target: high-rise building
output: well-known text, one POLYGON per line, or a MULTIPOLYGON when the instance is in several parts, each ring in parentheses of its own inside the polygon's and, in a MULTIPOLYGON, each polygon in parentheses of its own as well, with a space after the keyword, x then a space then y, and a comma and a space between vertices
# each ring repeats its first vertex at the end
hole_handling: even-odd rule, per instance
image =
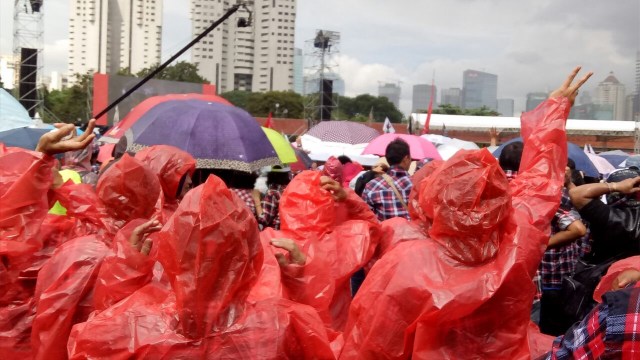
POLYGON ((497 82, 498 76, 493 74, 483 72, 474 70, 466 70, 463 74, 462 104, 464 109, 476 109, 484 106, 492 110, 497 110, 497 82))
POLYGON ((501 115, 499 116, 508 117, 513 117, 514 115, 514 99, 497 99, 497 112, 501 115))
POLYGON ((548 98, 548 94, 545 92, 535 92, 531 93, 528 93, 526 97, 526 106, 525 111, 529 111, 534 110, 537 106, 543 102, 548 98))
POLYGON ((441 97, 440 104, 442 105, 447 104, 461 108, 462 106, 462 90, 459 88, 451 88, 449 89, 443 89, 441 92, 441 97))
MULTIPOLYGON (((257 92, 294 90, 294 42, 296 11, 296 0, 288 0, 270 1, 266 0, 247 1, 249 6, 253 8, 253 23, 250 27, 242 28, 237 27, 237 18, 248 17, 246 13, 239 11, 206 37, 192 49, 192 62, 198 65, 200 75, 216 85, 219 92, 235 90, 257 91, 257 92)), ((206 0, 191 0, 192 32, 194 36, 198 35, 223 14, 230 7, 242 1, 236 0, 224 0, 215 2, 206 0)))
POLYGON ((640 121, 640 51, 637 52, 636 67, 635 90, 635 96, 633 102, 633 113, 631 117, 634 121, 640 121))
POLYGON ((399 108, 400 97, 401 93, 401 87, 396 84, 390 83, 386 83, 378 87, 378 97, 386 97, 390 102, 394 104, 396 108, 399 108))
POLYGON ((294 91, 299 94, 304 94, 304 81, 305 83, 304 74, 304 58, 302 49, 298 48, 294 48, 294 65, 293 69, 294 83, 294 91))
POLYGON ((87 0, 70 0, 69 39, 69 75, 84 74, 88 72, 115 73, 121 69, 127 68, 133 73, 159 63, 161 59, 162 17, 162 2, 153 0, 113 0, 109 1, 87 0))
POLYGON ((612 105, 611 115, 612 113, 612 120, 623 120, 625 117, 625 104, 626 100, 625 93, 625 86, 619 82, 612 72, 602 81, 599 83, 596 89, 596 93, 594 103, 598 105, 612 105))
POLYGON ((19 76, 19 72, 18 70, 20 61, 18 56, 10 55, 2 55, 0 58, 0 81, 5 89, 12 89, 18 84, 19 76))
POLYGON ((432 85, 426 84, 419 84, 413 86, 412 102, 412 112, 419 110, 427 110, 431 99, 432 93, 434 97, 432 106, 435 108, 437 107, 437 87, 434 85, 432 90, 432 85))
POLYGON ((67 87, 67 83, 68 81, 67 76, 64 75, 56 71, 52 71, 50 77, 50 82, 48 88, 50 90, 61 90, 67 87))

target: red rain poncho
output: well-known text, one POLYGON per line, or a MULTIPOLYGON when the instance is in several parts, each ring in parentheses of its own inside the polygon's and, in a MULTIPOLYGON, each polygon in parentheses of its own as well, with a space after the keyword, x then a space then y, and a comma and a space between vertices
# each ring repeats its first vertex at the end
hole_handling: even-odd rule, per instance
POLYGON ((126 247, 133 226, 141 222, 133 223, 114 239, 115 232, 130 220, 147 219, 157 213, 162 203, 160 185, 156 176, 140 162, 127 155, 107 170, 97 184, 97 197, 87 184, 67 185, 62 202, 68 210, 68 217, 75 217, 79 223, 93 223, 94 228, 86 227, 92 234, 67 241, 55 250, 38 275, 36 296, 34 304, 36 313, 33 321, 32 340, 35 359, 66 359, 66 342, 73 324, 86 320, 91 312, 102 309, 127 296, 149 281, 151 265, 145 264, 145 259, 140 260, 126 247), (95 301, 98 306, 94 306, 94 292, 100 290, 95 301), (106 256, 105 270, 101 269, 106 256))
POLYGON ((142 149, 134 157, 139 160, 155 173, 159 180, 164 194, 165 203, 164 206, 165 211, 164 214, 167 220, 177 207, 179 200, 177 197, 181 181, 185 175, 192 175, 196 167, 196 162, 194 158, 186 152, 174 147, 165 145, 156 145, 142 149))
POLYGON ((68 345, 70 358, 106 357, 113 359, 127 359, 133 357, 166 358, 230 358, 237 359, 307 358, 313 355, 319 358, 331 358, 333 354, 329 346, 328 336, 317 313, 310 307, 276 297, 249 303, 246 298, 255 284, 263 262, 263 252, 255 219, 239 198, 229 191, 219 178, 212 176, 204 184, 190 191, 159 234, 153 246, 158 248, 158 258, 171 285, 170 290, 153 282, 121 301, 73 328, 68 345))
POLYGON ((40 227, 49 209, 47 194, 52 183, 53 158, 40 153, 17 148, 7 148, 0 142, 0 261, 0 314, 0 358, 6 359, 31 356, 30 332, 33 315, 30 304, 35 287, 35 275, 32 268, 38 257, 37 253, 41 250, 44 239, 40 227))
POLYGON ((346 188, 348 196, 344 202, 335 202, 330 193, 320 187, 321 174, 313 171, 305 171, 294 178, 283 193, 280 203, 281 231, 264 231, 262 235, 266 244, 273 238, 288 238, 294 240, 305 253, 313 253, 316 259, 313 264, 309 264, 293 283, 285 276, 285 285, 289 285, 290 295, 292 299, 314 306, 331 329, 341 331, 345 324, 351 299, 349 278, 359 269, 369 262, 380 239, 380 227, 376 218, 364 201, 351 190, 346 188), (290 288, 296 283, 295 289, 290 288))
POLYGON ((489 151, 460 151, 420 184, 419 210, 424 216, 425 241, 402 242, 385 255, 371 270, 353 302, 344 336, 345 342, 340 358, 429 359, 530 359, 527 333, 534 290, 532 279, 548 241, 550 222, 559 203, 567 156, 565 123, 570 107, 568 99, 549 99, 534 111, 522 116, 522 133, 525 144, 519 176, 510 183, 489 151))

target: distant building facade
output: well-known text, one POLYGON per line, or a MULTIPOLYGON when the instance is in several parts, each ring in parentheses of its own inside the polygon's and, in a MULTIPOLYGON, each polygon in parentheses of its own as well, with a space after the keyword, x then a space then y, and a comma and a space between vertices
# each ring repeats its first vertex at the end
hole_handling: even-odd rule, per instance
MULTIPOLYGON (((247 3, 253 10, 253 25, 243 28, 236 27, 239 17, 245 18, 249 15, 242 11, 238 11, 227 21, 207 36, 192 49, 192 62, 198 65, 200 75, 216 85, 218 92, 237 90, 253 91, 257 92, 294 90, 294 43, 296 10, 296 0, 282 0, 276 1, 254 0, 247 3)), ((205 0, 191 0, 192 35, 195 36, 203 31, 215 20, 222 16, 227 9, 241 1, 235 0, 218 0, 217 2, 205 0)))
POLYGON ((394 104, 396 108, 399 108, 400 101, 401 89, 397 84, 390 83, 386 83, 378 87, 378 97, 386 97, 390 102, 394 104))
POLYGON ((299 48, 294 48, 294 65, 293 69, 294 83, 294 91, 299 94, 304 94, 305 79, 304 78, 304 61, 303 50, 299 48))
POLYGON ((514 99, 498 99, 497 102, 497 112, 501 115, 499 116, 509 117, 513 117, 514 115, 514 99))
POLYGON ((475 70, 467 70, 463 72, 462 107, 465 109, 475 109, 483 107, 493 110, 497 110, 497 83, 498 77, 497 75, 475 70))
POLYGON ((68 67, 70 76, 77 74, 85 74, 89 72, 116 73, 121 69, 127 68, 133 73, 160 63, 161 57, 162 27, 163 13, 161 1, 149 0, 119 0, 103 1, 69 0, 69 62, 68 67))
POLYGON ((594 98, 594 103, 597 105, 606 106, 607 110, 611 106, 611 119, 599 119, 602 120, 624 120, 625 118, 626 97, 625 92, 625 86, 619 82, 612 72, 600 83, 599 83, 596 89, 596 94, 594 98))
POLYGON ((451 88, 447 89, 443 89, 441 92, 440 104, 442 105, 447 104, 458 107, 462 108, 462 90, 459 88, 451 88))
POLYGON ((548 93, 544 92, 535 92, 531 93, 528 93, 526 97, 526 106, 525 111, 529 111, 533 110, 540 104, 545 101, 548 97, 548 93))
POLYGON ((434 97, 433 102, 433 108, 437 108, 437 87, 429 84, 418 84, 413 86, 412 99, 412 112, 419 110, 427 110, 431 99, 432 93, 434 97))

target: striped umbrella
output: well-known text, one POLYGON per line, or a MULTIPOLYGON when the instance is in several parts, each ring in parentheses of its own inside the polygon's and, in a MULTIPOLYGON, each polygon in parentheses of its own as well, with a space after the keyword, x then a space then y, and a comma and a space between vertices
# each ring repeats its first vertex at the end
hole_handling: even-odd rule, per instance
POLYGON ((361 123, 346 121, 323 121, 311 128, 306 134, 326 142, 331 142, 349 144, 363 144, 368 143, 380 135, 378 131, 361 123))

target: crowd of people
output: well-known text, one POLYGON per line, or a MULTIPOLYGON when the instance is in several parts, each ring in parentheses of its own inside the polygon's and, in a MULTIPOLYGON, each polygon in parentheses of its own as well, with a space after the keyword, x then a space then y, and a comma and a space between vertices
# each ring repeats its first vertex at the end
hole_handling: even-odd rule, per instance
POLYGON ((461 151, 448 160, 420 161, 411 175, 410 145, 399 139, 388 144, 384 160, 368 169, 343 156, 329 159, 321 166, 294 175, 287 166, 272 166, 266 175, 267 192, 256 191, 257 174, 231 170, 198 169, 192 155, 170 146, 156 145, 132 154, 123 152, 97 169, 92 119, 83 135, 73 136, 73 124, 43 135, 35 151, 0 147, 0 358, 73 359, 99 358, 306 359, 640 359, 640 170, 634 166, 619 170, 604 179, 586 179, 568 156, 565 123, 576 95, 591 73, 576 81, 579 68, 538 108, 522 115, 522 142, 511 143, 496 160, 487 150, 461 151))

